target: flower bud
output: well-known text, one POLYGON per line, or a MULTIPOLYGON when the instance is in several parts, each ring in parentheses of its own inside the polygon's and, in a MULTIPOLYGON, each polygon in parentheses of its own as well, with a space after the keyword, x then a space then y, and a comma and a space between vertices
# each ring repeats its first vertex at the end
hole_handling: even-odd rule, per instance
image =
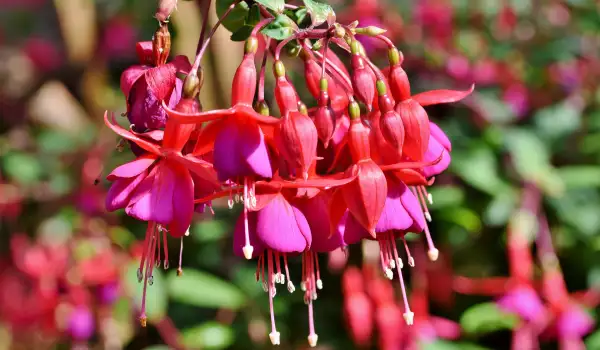
POLYGON ((373 101, 375 93, 375 83, 373 79, 373 74, 368 66, 365 64, 364 59, 360 54, 358 41, 354 40, 351 45, 352 51, 352 58, 351 60, 353 71, 351 78, 355 94, 360 101, 364 103, 369 111, 372 109, 373 101))
POLYGON ((295 167, 297 174, 301 173, 303 178, 307 179, 309 169, 316 157, 317 144, 318 138, 316 127, 312 120, 307 116, 297 111, 289 111, 283 118, 279 126, 277 139, 283 157, 291 166, 295 167))
POLYGON ((327 148, 335 130, 335 113, 329 105, 329 96, 327 90, 327 80, 321 78, 321 88, 320 95, 318 99, 318 106, 314 114, 314 121, 319 139, 321 140, 325 148, 327 148))
POLYGON ((370 143, 369 139, 370 131, 362 122, 360 118, 352 118, 352 116, 350 127, 348 134, 348 143, 352 159, 356 163, 362 160, 370 159, 370 143))
POLYGON ((408 99, 397 104, 395 110, 400 115, 405 132, 403 148, 403 154, 409 157, 414 161, 422 161, 428 146, 430 134, 429 123, 429 119, 427 113, 421 105, 412 99, 408 99))
POLYGON ((158 66, 166 63, 167 60, 170 53, 171 45, 171 37, 170 33, 166 24, 161 24, 155 33, 152 40, 153 46, 153 55, 155 65, 158 66))
POLYGON ((177 7, 177 0, 159 0, 158 7, 155 16, 156 19, 161 22, 167 22, 169 18, 172 13, 177 7))
POLYGON ((253 51, 253 44, 247 44, 252 41, 249 39, 246 44, 247 51, 234 76, 232 84, 232 105, 241 104, 251 106, 255 95, 256 87, 257 72, 254 60, 255 55, 253 51))
POLYGON ((275 97, 280 110, 281 114, 284 115, 289 112, 294 111, 298 111, 298 102, 297 93, 295 89, 292 84, 288 81, 285 75, 285 67, 281 61, 276 61, 274 64, 273 70, 276 80, 275 93, 275 97))
POLYGON ((184 98, 193 99, 197 97, 203 84, 204 79, 203 70, 201 67, 198 71, 198 74, 189 74, 184 81, 182 95, 184 98))
POLYGON ((392 95, 396 101, 400 102, 410 98, 411 94, 410 89, 410 84, 406 73, 401 66, 403 59, 402 54, 395 48, 389 50, 388 56, 390 64, 390 68, 388 78, 392 95))
POLYGON ((257 101, 254 107, 254 110, 260 114, 265 116, 269 116, 270 114, 270 110, 268 104, 266 103, 267 102, 263 100, 261 101, 257 101))
POLYGON ((374 26, 367 26, 369 27, 360 28, 356 28, 355 31, 356 34, 360 34, 370 36, 377 36, 385 33, 387 30, 374 26))

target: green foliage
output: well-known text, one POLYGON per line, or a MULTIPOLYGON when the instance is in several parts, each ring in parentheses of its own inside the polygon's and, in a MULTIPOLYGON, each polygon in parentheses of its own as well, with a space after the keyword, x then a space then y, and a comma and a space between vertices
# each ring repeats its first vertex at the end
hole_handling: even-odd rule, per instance
POLYGON ((303 0, 307 10, 311 18, 313 26, 317 26, 326 22, 331 23, 335 22, 336 15, 333 9, 330 5, 320 2, 313 0, 303 0))
POLYGON ((294 34, 294 31, 297 27, 293 20, 292 20, 287 16, 283 14, 278 14, 274 21, 273 21, 266 26, 264 28, 261 32, 266 35, 276 40, 283 40, 289 37, 294 34))
POLYGON ((203 349, 214 350, 225 349, 232 345, 235 339, 233 330, 228 326, 215 322, 210 321, 182 331, 183 341, 186 346, 191 349, 203 349))
POLYGON ((182 276, 172 273, 168 276, 167 283, 171 298, 178 302, 205 308, 224 308, 233 310, 237 310, 245 305, 247 301, 245 295, 233 284, 208 273, 202 271, 186 268, 182 276))
POLYGON ((487 302, 474 305, 467 309, 462 315, 460 319, 460 324, 463 330, 468 334, 478 336, 502 330, 512 330, 517 326, 519 321, 517 316, 509 313, 503 312, 494 302, 487 302))

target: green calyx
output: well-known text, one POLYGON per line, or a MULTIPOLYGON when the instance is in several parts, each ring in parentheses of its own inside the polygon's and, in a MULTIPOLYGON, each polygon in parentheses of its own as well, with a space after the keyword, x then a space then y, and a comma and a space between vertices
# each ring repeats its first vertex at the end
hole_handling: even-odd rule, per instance
POLYGON ((308 116, 308 111, 307 107, 303 102, 299 101, 298 102, 298 111, 302 114, 308 116))
POLYGON ((245 54, 252 53, 256 53, 258 48, 258 39, 255 37, 252 36, 248 38, 245 44, 244 51, 245 54))
POLYGON ((188 74, 184 81, 183 89, 182 94, 184 98, 190 98, 188 99, 196 98, 199 94, 201 88, 203 84, 203 70, 199 68, 197 74, 191 73, 193 74, 188 74))
POLYGON ((334 30, 334 36, 338 38, 343 38, 346 34, 346 32, 344 28, 338 25, 337 25, 334 30))
POLYGON ((360 118, 360 108, 359 104, 355 101, 352 101, 349 105, 348 109, 349 115, 351 120, 355 120, 360 118))
POLYGON ((395 48, 390 48, 388 52, 388 57, 390 65, 390 66, 394 66, 402 63, 403 57, 401 53, 394 47, 395 48))
POLYGON ((360 54, 361 52, 361 47, 360 43, 356 40, 352 40, 351 45, 350 43, 351 53, 354 54, 360 54))
POLYGON ((355 28, 355 33, 370 36, 377 36, 385 33, 386 31, 387 30, 374 26, 367 26, 369 27, 359 28, 355 28))
POLYGON ((264 101, 257 101, 254 107, 255 111, 260 114, 265 116, 269 116, 270 115, 270 111, 269 107, 266 102, 266 101, 262 100, 264 101))
POLYGON ((279 60, 274 63, 274 67, 273 69, 275 77, 279 78, 280 77, 284 77, 286 73, 285 68, 285 67, 282 61, 279 60))
POLYGON ((385 82, 381 80, 377 80, 376 82, 376 86, 377 92, 379 96, 385 95, 387 92, 387 88, 385 82))
POLYGON ((328 91, 328 82, 326 78, 321 78, 320 81, 320 91, 328 91))

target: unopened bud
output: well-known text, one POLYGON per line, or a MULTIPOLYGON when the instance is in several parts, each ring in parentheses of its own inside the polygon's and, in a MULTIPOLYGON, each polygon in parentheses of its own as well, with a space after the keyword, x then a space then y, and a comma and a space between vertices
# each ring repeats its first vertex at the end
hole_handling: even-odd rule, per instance
POLYGON ((346 32, 344 28, 338 25, 335 28, 334 32, 334 36, 338 38, 343 38, 346 34, 346 32))
POLYGON ((258 113, 265 116, 269 116, 270 114, 270 110, 268 104, 265 102, 267 101, 261 100, 263 101, 258 101, 255 103, 254 110, 258 113))
POLYGON ((369 27, 360 28, 356 28, 354 33, 370 36, 375 36, 383 34, 387 31, 386 30, 375 26, 367 26, 369 27))
POLYGON ((192 99, 198 96, 201 87, 203 83, 203 70, 199 69, 198 74, 188 74, 184 81, 182 96, 185 98, 192 99))
POLYGON ((402 53, 396 48, 394 47, 395 48, 390 48, 388 52, 388 57, 390 65, 391 66, 402 64, 404 58, 402 53))
POLYGON ((165 64, 169 55, 171 47, 171 36, 167 24, 161 24, 154 34, 152 42, 153 46, 153 57, 155 65, 160 65, 165 64))
POLYGON ((298 101, 298 111, 303 114, 307 116, 308 116, 308 111, 307 107, 302 101, 298 101))
POLYGON ((156 19, 161 22, 166 22, 168 21, 170 16, 177 7, 177 0, 159 0, 157 10, 155 16, 156 19))
POLYGON ((352 120, 361 118, 360 117, 360 108, 359 104, 355 101, 352 101, 349 105, 348 109, 350 118, 352 120))
POLYGON ((247 39, 245 44, 244 51, 245 54, 252 53, 256 53, 258 49, 258 40, 256 37, 252 36, 247 39))
POLYGON ((273 70, 276 77, 282 77, 286 75, 285 67, 282 61, 279 60, 274 63, 274 68, 273 70))

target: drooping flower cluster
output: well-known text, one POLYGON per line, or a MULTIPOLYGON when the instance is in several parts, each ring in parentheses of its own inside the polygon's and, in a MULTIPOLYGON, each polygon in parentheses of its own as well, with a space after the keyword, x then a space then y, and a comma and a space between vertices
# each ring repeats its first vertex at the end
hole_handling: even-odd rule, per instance
MULTIPOLYGON (((436 261, 438 254, 427 225, 431 218, 426 205, 433 200, 427 191, 436 176, 447 168, 450 162, 451 143, 441 129, 429 120, 425 106, 460 101, 472 91, 435 90, 412 95, 406 72, 402 69, 402 55, 379 28, 337 24, 328 20, 326 28, 299 30, 279 44, 268 38, 261 70, 255 67, 260 30, 272 20, 267 10, 246 41, 242 60, 233 78, 231 108, 203 112, 198 97, 203 82, 200 60, 210 37, 205 40, 193 65, 180 55, 167 64, 170 40, 167 24, 163 21, 151 42, 139 43, 137 47, 141 65, 132 67, 123 73, 121 86, 128 103, 129 130, 123 128, 106 112, 105 123, 120 136, 129 141, 137 158, 113 170, 107 178, 113 182, 106 201, 108 210, 126 209, 126 214, 149 223, 137 278, 145 286, 153 282, 152 270, 157 265, 169 266, 167 236, 183 239, 191 223, 194 211, 201 210, 214 199, 228 196, 230 208, 235 204, 234 198, 241 198, 243 209, 233 232, 234 253, 247 259, 257 258, 256 278, 268 294, 271 308, 271 340, 274 345, 281 343, 273 311, 273 302, 278 284, 285 284, 289 292, 295 292, 294 273, 289 270, 288 259, 301 256, 302 272, 299 282, 309 314, 309 345, 315 346, 318 338, 313 319, 313 304, 324 284, 320 277, 318 255, 367 239, 378 241, 381 267, 386 277, 393 279, 395 269, 404 300, 403 316, 408 326, 413 324, 414 315, 409 305, 402 275, 404 264, 399 252, 398 239, 406 252, 408 265, 416 265, 403 236, 409 233, 425 232, 429 258, 436 261), (289 41, 300 45, 307 88, 315 100, 315 107, 308 109, 287 74, 279 53, 289 41), (388 46, 390 66, 380 70, 371 62, 357 39, 359 35, 373 36, 388 46), (271 55, 273 59, 274 94, 280 117, 273 116, 264 95, 265 62, 271 55), (350 72, 330 49, 330 44, 349 52, 350 72), (179 80, 177 73, 185 75, 185 80, 179 80)), ((145 326, 146 318, 142 301, 141 323, 145 326)))

